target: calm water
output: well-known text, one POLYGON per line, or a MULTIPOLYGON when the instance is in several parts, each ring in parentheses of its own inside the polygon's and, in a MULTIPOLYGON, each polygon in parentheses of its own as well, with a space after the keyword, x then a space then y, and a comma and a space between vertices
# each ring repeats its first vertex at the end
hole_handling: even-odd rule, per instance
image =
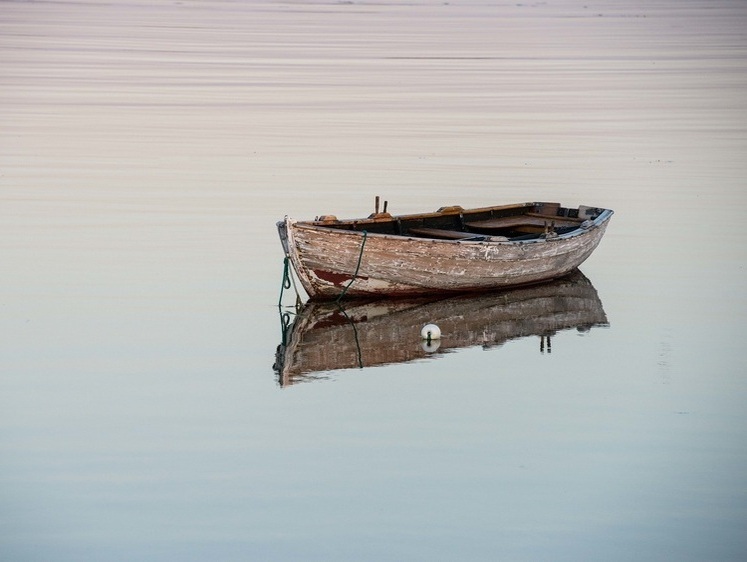
MULTIPOLYGON (((0 2, 0 556, 4 560, 744 560, 747 552, 747 369, 743 340, 747 309, 747 3, 735 1, 577 2, 331 2, 90 0, 81 2, 0 2), (274 365, 283 333, 278 307, 283 258, 273 223, 284 216, 367 216, 377 194, 397 213, 528 200, 598 205, 617 211, 601 246, 582 268, 607 321, 590 327, 560 326, 549 350, 536 328, 456 345, 464 334, 445 334, 443 349, 428 355, 409 328, 387 345, 405 350, 401 362, 341 369, 330 365, 282 386, 274 365)), ((400 325, 386 320, 369 333, 389 337, 400 325)), ((487 317, 478 328, 486 334, 509 328, 487 317)), ((337 335, 326 345, 330 356, 344 348, 337 335)))

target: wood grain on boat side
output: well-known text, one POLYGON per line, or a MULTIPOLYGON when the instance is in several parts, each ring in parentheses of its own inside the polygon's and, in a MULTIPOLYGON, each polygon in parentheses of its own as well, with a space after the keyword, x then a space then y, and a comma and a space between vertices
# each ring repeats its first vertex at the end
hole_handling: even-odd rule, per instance
POLYGON ((561 276, 577 267, 593 252, 605 231, 607 219, 575 235, 522 242, 478 242, 428 239, 352 231, 321 227, 307 223, 285 220, 288 254, 305 289, 312 298, 335 298, 349 285, 346 296, 383 295, 400 296, 443 292, 476 291, 532 283, 561 276))

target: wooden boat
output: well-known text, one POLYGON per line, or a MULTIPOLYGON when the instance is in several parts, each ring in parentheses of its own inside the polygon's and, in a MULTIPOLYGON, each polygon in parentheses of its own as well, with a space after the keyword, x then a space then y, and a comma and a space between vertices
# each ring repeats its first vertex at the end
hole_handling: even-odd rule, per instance
POLYGON ((561 331, 575 329, 582 332, 609 325, 600 299, 593 285, 578 269, 561 279, 537 285, 479 294, 375 300, 357 299, 343 303, 327 302, 307 302, 292 322, 290 312, 281 312, 282 340, 276 351, 274 368, 278 382, 282 386, 329 377, 331 370, 354 369, 435 358, 459 349, 479 346, 488 351, 512 340, 534 336, 540 337, 540 352, 551 352, 551 337, 561 331), (442 331, 442 338, 429 344, 421 339, 421 328, 428 323, 436 323, 442 331))
POLYGON ((309 221, 296 221, 287 217, 277 225, 284 250, 310 299, 332 299, 341 297, 402 296, 482 291, 534 283, 560 277, 577 268, 599 244, 613 211, 597 207, 582 206, 571 208, 555 203, 533 202, 466 210, 459 206, 445 207, 433 213, 393 216, 385 210, 379 212, 377 199, 375 213, 364 219, 338 220, 335 216, 325 215, 309 221))

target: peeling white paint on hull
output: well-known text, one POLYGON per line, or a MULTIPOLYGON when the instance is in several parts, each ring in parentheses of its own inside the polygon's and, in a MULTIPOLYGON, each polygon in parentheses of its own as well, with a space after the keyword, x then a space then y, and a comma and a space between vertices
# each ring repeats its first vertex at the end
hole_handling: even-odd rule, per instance
POLYGON ((278 224, 283 245, 304 288, 312 299, 336 298, 344 291, 346 296, 402 296, 488 290, 534 283, 559 277, 572 271, 588 258, 600 242, 613 211, 603 210, 599 216, 570 233, 523 241, 493 240, 488 237, 482 240, 449 240, 331 228, 315 223, 294 221, 288 218, 278 224))

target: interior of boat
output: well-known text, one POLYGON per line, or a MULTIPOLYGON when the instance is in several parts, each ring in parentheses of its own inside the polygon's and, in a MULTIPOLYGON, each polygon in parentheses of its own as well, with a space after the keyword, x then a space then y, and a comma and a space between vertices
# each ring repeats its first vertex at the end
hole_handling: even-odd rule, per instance
POLYGON ((493 240, 526 240, 566 233, 577 229, 586 221, 597 217, 603 210, 591 207, 568 208, 556 203, 526 203, 466 210, 459 206, 444 207, 433 213, 393 216, 386 212, 386 202, 383 212, 378 212, 378 205, 375 213, 364 219, 339 221, 336 217, 329 215, 319 216, 312 224, 331 228, 424 238, 470 241, 493 240))

